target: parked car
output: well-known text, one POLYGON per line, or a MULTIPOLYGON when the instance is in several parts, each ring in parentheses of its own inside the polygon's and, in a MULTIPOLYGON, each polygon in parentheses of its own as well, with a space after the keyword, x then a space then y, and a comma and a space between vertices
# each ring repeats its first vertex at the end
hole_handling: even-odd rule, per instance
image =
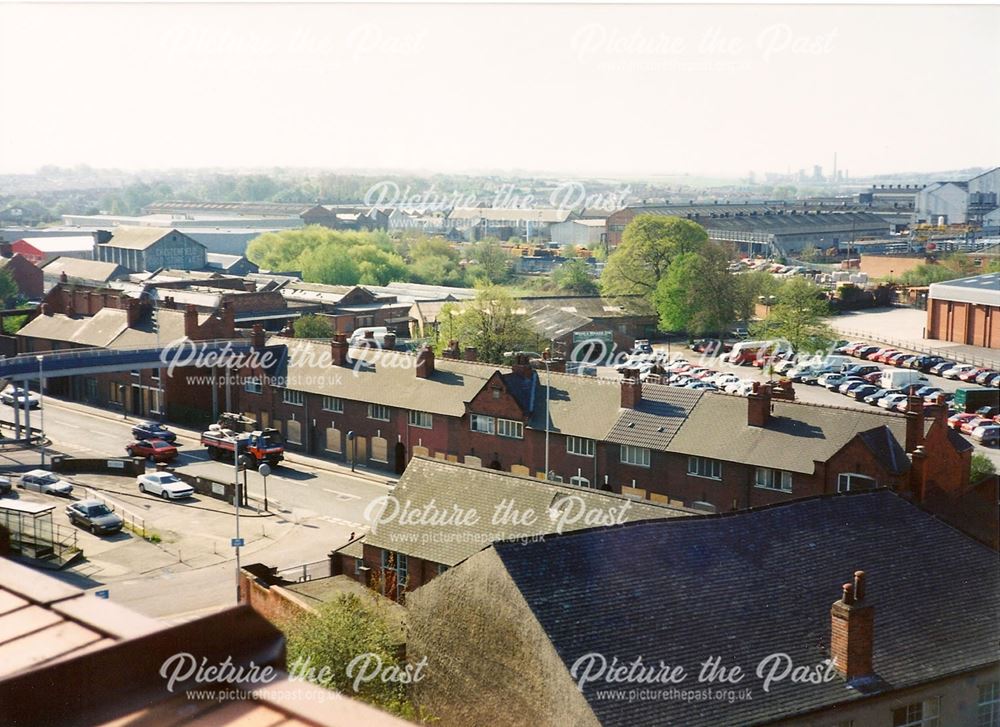
POLYGON ((925 375, 918 371, 897 369, 888 369, 882 371, 880 382, 881 386, 888 388, 896 388, 911 387, 913 392, 929 383, 925 375))
POLYGON ((837 388, 838 393, 845 394, 849 392, 853 388, 867 384, 865 380, 858 377, 848 377, 842 381, 840 385, 837 388))
POLYGON ((848 391, 848 395, 857 401, 864 401, 866 397, 880 391, 879 387, 872 384, 864 384, 848 391))
POLYGON ((975 377, 975 383, 981 385, 985 385, 987 381, 990 377, 1000 375, 996 371, 989 369, 984 369, 975 377))
POLYGON ((931 365, 927 372, 933 375, 941 375, 945 370, 957 364, 955 362, 945 359, 943 359, 931 365))
POLYGON ((884 397, 877 402, 877 405, 881 408, 891 411, 896 409, 899 404, 907 400, 907 395, 903 393, 893 393, 895 394, 890 394, 884 397))
POLYGON ((817 381, 818 384, 832 391, 836 390, 840 385, 847 378, 845 374, 841 373, 827 373, 820 376, 817 381))
POLYGON ((653 354, 653 349, 648 339, 636 339, 631 353, 653 354))
POLYGON ((736 327, 731 331, 731 335, 736 338, 741 339, 746 339, 749 335, 749 330, 745 327, 736 327))
POLYGON ((871 361, 882 363, 884 363, 887 356, 897 353, 901 353, 897 349, 891 348, 880 348, 879 350, 869 354, 866 358, 871 361))
POLYGON ((997 416, 998 412, 996 407, 990 405, 981 407, 974 412, 978 416, 990 419, 993 419, 997 416))
POLYGON ((878 401, 892 394, 901 393, 897 390, 882 388, 878 388, 876 391, 863 397, 863 401, 868 404, 874 406, 878 404, 878 401))
POLYGON ((977 376, 977 383, 985 387, 995 387, 1000 386, 1000 372, 992 372, 983 377, 983 381, 979 381, 977 376))
POLYGON ((861 377, 861 378, 870 383, 877 384, 880 382, 882 374, 881 370, 866 374, 861 377))
POLYGON ((63 496, 69 496, 73 489, 72 483, 59 477, 51 472, 40 469, 36 469, 23 474, 18 484, 21 488, 46 494, 51 494, 63 496))
POLYGON ((911 361, 916 360, 918 356, 911 354, 906 354, 896 358, 892 361, 892 365, 899 368, 913 368, 909 365, 911 361))
POLYGON ((177 447, 165 441, 157 439, 151 439, 147 440, 138 440, 127 445, 126 451, 130 457, 137 457, 150 458, 156 462, 165 462, 175 459, 178 455, 177 447))
POLYGON ((960 377, 960 375, 976 367, 969 364, 956 364, 951 367, 943 371, 941 374, 944 378, 956 380, 960 377))
POLYGON ((853 354, 857 358, 867 359, 871 355, 876 353, 880 350, 880 347, 872 345, 865 345, 856 349, 853 354))
POLYGON ((856 364, 845 369, 844 373, 849 376, 863 376, 870 373, 873 373, 882 371, 881 367, 875 365, 865 364, 856 364))
POLYGON ((9 477, 0 477, 0 496, 6 495, 12 493, 12 485, 11 481, 9 477))
POLYGON ((978 427, 970 433, 972 438, 984 445, 993 446, 1000 444, 1000 424, 986 424, 978 427))
POLYGON ((959 374, 958 379, 965 382, 975 383, 976 379, 980 374, 984 374, 989 372, 989 369, 978 367, 974 367, 974 368, 964 371, 959 374))
POLYGON ((907 356, 912 355, 904 352, 897 351, 886 355, 882 357, 882 361, 888 365, 897 366, 899 360, 907 356))
POLYGON ((964 434, 970 435, 975 429, 981 426, 985 426, 994 423, 991 417, 972 416, 974 417, 962 422, 959 427, 959 430, 964 434))
POLYGON ((961 412, 950 416, 947 420, 947 424, 951 429, 960 430, 962 424, 976 417, 976 414, 961 412))
POLYGON ((139 440, 159 439, 172 444, 175 440, 177 435, 161 423, 152 421, 146 421, 135 425, 132 429, 132 436, 139 440))
POLYGON ((159 496, 165 499, 177 500, 191 496, 195 493, 195 489, 171 473, 165 472, 155 472, 142 475, 137 478, 138 488, 141 492, 159 496))
POLYGON ((920 356, 910 361, 908 367, 910 368, 917 369, 925 373, 929 373, 932 367, 944 361, 942 357, 934 355, 923 355, 925 356, 920 356))
POLYGON ((24 408, 26 399, 28 408, 38 408, 40 405, 40 397, 37 393, 12 385, 7 385, 0 394, 0 403, 12 406, 16 406, 24 408))
POLYGON ((111 508, 101 501, 94 499, 89 499, 74 503, 66 508, 66 513, 69 517, 71 523, 87 528, 95 535, 115 534, 123 528, 123 519, 115 514, 111 508))

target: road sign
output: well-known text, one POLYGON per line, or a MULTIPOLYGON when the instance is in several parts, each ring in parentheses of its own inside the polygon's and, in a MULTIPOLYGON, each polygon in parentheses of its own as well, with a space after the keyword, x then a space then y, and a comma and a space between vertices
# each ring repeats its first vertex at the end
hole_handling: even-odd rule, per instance
POLYGON ((95 591, 94 595, 99 598, 105 599, 109 599, 109 595, 110 593, 109 589, 103 589, 101 590, 95 591))
POLYGON ((231 543, 232 547, 242 547, 246 544, 243 538, 232 538, 231 543))

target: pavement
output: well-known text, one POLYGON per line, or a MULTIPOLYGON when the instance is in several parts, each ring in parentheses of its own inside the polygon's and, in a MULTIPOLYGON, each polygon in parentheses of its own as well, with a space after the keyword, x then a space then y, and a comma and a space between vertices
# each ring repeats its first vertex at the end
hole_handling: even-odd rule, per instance
MULTIPOLYGON (((183 501, 167 501, 139 492, 133 477, 86 474, 71 476, 78 497, 100 496, 148 537, 126 531, 110 537, 97 537, 77 527, 77 538, 86 560, 53 574, 86 590, 109 589, 111 599, 142 613, 175 623, 229 606, 236 601, 236 552, 230 542, 236 536, 236 509, 224 501, 198 495, 183 501)), ((366 530, 365 509, 372 500, 389 492, 396 479, 390 475, 371 471, 351 472, 350 467, 299 455, 290 455, 267 479, 268 512, 264 512, 264 480, 256 471, 246 473, 251 508, 241 508, 239 535, 246 543, 239 551, 240 563, 260 562, 281 568, 323 560, 331 550, 347 542, 351 535, 366 530)), ((124 456, 134 422, 117 414, 76 403, 45 397, 45 428, 52 443, 49 451, 78 456, 124 456)), ((180 469, 222 480, 232 480, 234 467, 208 459, 198 432, 170 427, 178 432, 180 455, 174 464, 180 469)), ((13 471, 39 466, 39 449, 8 447, 0 453, 0 470, 13 471)), ((66 499, 17 490, 17 495, 57 503, 54 520, 61 527, 71 528, 64 512, 66 499)), ((0 407, 0 419, 10 415, 0 407)))

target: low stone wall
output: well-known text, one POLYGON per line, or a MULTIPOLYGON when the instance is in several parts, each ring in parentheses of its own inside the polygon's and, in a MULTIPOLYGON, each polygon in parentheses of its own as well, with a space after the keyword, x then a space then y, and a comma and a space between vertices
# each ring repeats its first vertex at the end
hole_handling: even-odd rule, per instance
POLYGON ((127 476, 138 476, 145 473, 145 460, 141 458, 79 458, 66 455, 52 455, 50 462, 50 468, 53 472, 68 473, 85 473, 108 474, 127 476))

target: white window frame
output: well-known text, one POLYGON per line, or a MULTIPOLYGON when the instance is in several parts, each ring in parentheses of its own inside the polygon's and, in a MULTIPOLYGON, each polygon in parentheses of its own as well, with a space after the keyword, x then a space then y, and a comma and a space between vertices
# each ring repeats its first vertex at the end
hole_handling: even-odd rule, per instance
POLYGON ((369 403, 368 406, 368 419, 379 421, 390 421, 391 414, 390 407, 384 405, 369 403))
POLYGON ((595 440, 581 437, 566 436, 566 450, 568 454, 591 458, 595 457, 596 447, 595 440))
POLYGON ((792 473, 788 471, 774 469, 761 467, 756 467, 755 472, 755 488, 788 493, 792 493, 792 473))
POLYGON ((408 410, 408 424, 413 427, 428 429, 433 429, 433 415, 427 412, 414 410, 408 410))
POLYGON ((576 486, 580 487, 591 488, 592 486, 589 479, 584 477, 580 475, 576 475, 571 477, 569 483, 576 486))
POLYGON ((498 436, 513 439, 523 439, 523 423, 519 421, 502 418, 496 418, 496 432, 498 436))
POLYGON ((718 481, 722 480, 722 461, 717 459, 694 456, 689 456, 687 466, 687 474, 691 476, 718 481))
POLYGON ((892 710, 892 727, 941 727, 940 716, 940 697, 936 697, 909 704, 892 710), (903 721, 897 721, 897 713, 904 709, 903 721))
POLYGON ((260 377, 250 377, 244 381, 244 392, 252 394, 261 394, 263 390, 262 382, 260 377))
POLYGON ((343 413, 344 409, 343 401, 341 398, 332 396, 322 396, 322 407, 323 411, 338 413, 343 413))
POLYGON ((282 390, 282 399, 283 403, 295 406, 304 406, 305 397, 304 392, 288 389, 287 388, 282 390))
POLYGON ((1000 722, 1000 680, 978 685, 979 694, 977 702, 977 727, 996 727, 1000 722))
POLYGON ((486 415, 476 414, 470 414, 470 430, 479 433, 493 435, 496 430, 494 417, 486 415), (478 423, 488 424, 485 429, 477 425, 478 423))
POLYGON ((858 473, 847 472, 838 474, 837 488, 837 492, 840 493, 853 491, 852 484, 852 480, 862 480, 871 483, 871 488, 877 487, 877 480, 869 476, 858 473))
POLYGON ((650 467, 651 453, 648 448, 622 444, 620 450, 620 463, 646 468, 650 467))

